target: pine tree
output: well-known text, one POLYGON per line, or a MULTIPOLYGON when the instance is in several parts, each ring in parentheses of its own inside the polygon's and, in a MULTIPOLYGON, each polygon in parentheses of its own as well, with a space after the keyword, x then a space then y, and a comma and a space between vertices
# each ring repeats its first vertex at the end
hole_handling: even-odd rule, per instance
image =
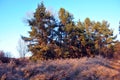
POLYGON ((58 20, 54 18, 54 17, 50 12, 46 10, 46 8, 42 2, 37 8, 34 14, 33 18, 28 20, 29 25, 31 29, 31 31, 29 31, 29 37, 22 37, 28 44, 29 52, 30 50, 33 54, 31 58, 32 59, 36 60, 41 59, 47 59, 66 58, 79 58, 85 56, 93 56, 98 55, 109 56, 113 55, 113 48, 116 41, 115 40, 116 36, 113 36, 113 30, 109 29, 109 25, 106 21, 100 22, 91 21, 89 18, 86 18, 83 23, 80 20, 76 23, 73 19, 73 15, 71 14, 63 8, 60 8, 59 13, 59 18, 58 20))
MULTIPOLYGON (((114 38, 115 40, 116 36, 113 36, 113 30, 109 29, 109 24, 105 21, 101 22, 103 23, 97 22, 91 22, 91 25, 89 25, 89 30, 87 26, 86 27, 86 35, 88 38, 87 37, 87 42, 86 42, 90 48, 90 50, 94 49, 93 48, 95 49, 92 51, 91 52, 93 53, 94 50, 95 51, 94 54, 98 54, 97 55, 99 54, 106 55, 108 54, 101 49, 107 48, 108 49, 112 47, 113 43, 115 43, 114 38)), ((88 21, 89 23, 89 20, 88 21)))
POLYGON ((29 35, 30 33, 29 37, 22 37, 24 40, 29 42, 29 46, 28 44, 29 49, 33 54, 32 58, 35 60, 38 59, 45 59, 51 57, 49 58, 54 58, 55 55, 53 54, 49 48, 51 47, 48 46, 48 42, 49 43, 53 40, 55 36, 54 35, 54 30, 56 23, 56 22, 52 14, 48 11, 46 9, 43 3, 42 3, 39 5, 38 6, 34 14, 34 18, 29 20, 28 21, 30 28, 31 26, 31 31, 29 31, 29 35))
POLYGON ((74 53, 75 55, 74 50, 75 49, 74 45, 75 47, 74 43, 76 39, 75 30, 75 26, 76 28, 75 22, 73 20, 73 15, 71 14, 63 8, 61 8, 59 12, 59 17, 60 21, 59 26, 58 32, 59 31, 61 35, 61 39, 60 39, 62 43, 63 41, 63 46, 64 46, 62 50, 63 50, 64 53, 62 55, 65 57, 74 57, 75 56, 74 53))

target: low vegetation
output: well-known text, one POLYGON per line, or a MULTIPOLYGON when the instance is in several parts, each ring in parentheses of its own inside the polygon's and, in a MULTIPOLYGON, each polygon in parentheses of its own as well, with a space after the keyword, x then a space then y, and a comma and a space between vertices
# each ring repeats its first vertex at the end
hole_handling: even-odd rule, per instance
POLYGON ((0 61, 0 79, 3 80, 119 80, 120 78, 120 60, 116 60, 106 59, 99 56, 97 56, 93 58, 82 57, 84 58, 76 59, 63 59, 49 60, 45 61, 47 60, 42 61, 40 60, 36 62, 34 62, 24 58, 18 59, 10 59, 8 63, 3 63, 5 62, 0 61))

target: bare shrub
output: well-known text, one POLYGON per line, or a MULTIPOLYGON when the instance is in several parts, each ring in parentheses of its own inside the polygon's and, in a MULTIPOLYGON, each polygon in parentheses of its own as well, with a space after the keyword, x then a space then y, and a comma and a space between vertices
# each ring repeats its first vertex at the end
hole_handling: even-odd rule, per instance
POLYGON ((21 39, 19 39, 17 49, 21 58, 24 58, 26 55, 28 51, 28 49, 26 43, 21 39))

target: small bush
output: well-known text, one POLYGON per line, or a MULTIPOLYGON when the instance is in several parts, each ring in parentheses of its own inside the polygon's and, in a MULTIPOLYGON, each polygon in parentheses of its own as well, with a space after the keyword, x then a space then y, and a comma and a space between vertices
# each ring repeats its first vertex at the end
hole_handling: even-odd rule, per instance
POLYGON ((2 51, 0 51, 0 58, 5 57, 5 53, 2 51))
POLYGON ((4 51, 0 51, 0 61, 3 63, 8 63, 9 62, 9 58, 5 56, 5 52, 4 51))

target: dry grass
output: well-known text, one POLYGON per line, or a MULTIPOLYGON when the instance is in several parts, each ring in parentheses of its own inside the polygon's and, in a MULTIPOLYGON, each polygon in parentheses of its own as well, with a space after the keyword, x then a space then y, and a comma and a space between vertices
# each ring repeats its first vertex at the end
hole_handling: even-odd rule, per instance
POLYGON ((54 60, 42 61, 32 62, 26 59, 11 59, 9 63, 4 63, 0 62, 0 76, 1 80, 119 80, 120 78, 120 61, 118 60, 111 60, 103 58, 99 56, 98 56, 94 58, 89 58, 85 57, 80 59, 60 59, 54 60))

